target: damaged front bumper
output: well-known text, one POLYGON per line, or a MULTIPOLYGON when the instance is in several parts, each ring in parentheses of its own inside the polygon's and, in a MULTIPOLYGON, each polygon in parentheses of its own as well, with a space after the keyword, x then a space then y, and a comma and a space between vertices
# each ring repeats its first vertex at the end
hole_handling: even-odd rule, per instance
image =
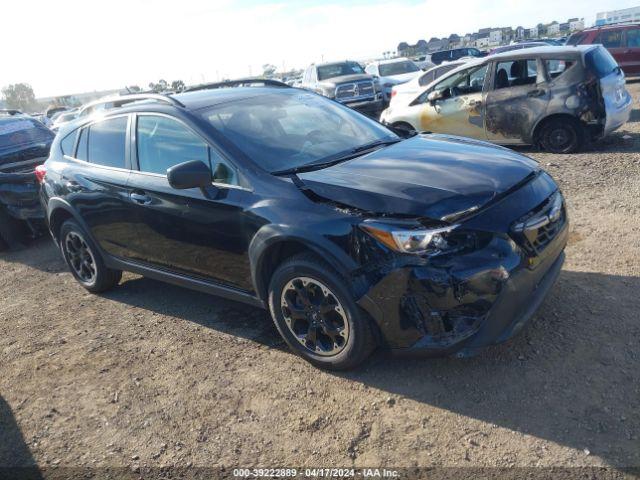
POLYGON ((503 342, 518 332, 533 315, 555 283, 564 261, 564 254, 568 233, 568 222, 565 214, 554 234, 553 240, 544 246, 543 251, 530 252, 508 235, 496 235, 484 248, 470 253, 439 261, 430 261, 420 265, 408 265, 390 269, 358 302, 376 322, 387 346, 396 353, 435 356, 449 355, 470 356, 487 346, 503 342))

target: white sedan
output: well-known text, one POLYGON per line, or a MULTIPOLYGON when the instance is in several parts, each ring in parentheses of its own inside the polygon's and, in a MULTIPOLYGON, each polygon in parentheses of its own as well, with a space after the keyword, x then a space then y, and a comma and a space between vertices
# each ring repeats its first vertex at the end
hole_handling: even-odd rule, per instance
POLYGON ((446 62, 431 68, 419 76, 406 83, 394 86, 392 89, 390 100, 390 106, 399 105, 407 101, 410 97, 413 98, 425 87, 449 71, 465 63, 464 61, 458 61, 456 62, 446 62))
POLYGON ((379 82, 383 89, 384 100, 388 102, 391 96, 391 91, 394 86, 402 84, 411 80, 418 76, 422 73, 421 69, 412 61, 403 57, 393 59, 376 61, 369 64, 365 69, 366 73, 379 77, 379 82))

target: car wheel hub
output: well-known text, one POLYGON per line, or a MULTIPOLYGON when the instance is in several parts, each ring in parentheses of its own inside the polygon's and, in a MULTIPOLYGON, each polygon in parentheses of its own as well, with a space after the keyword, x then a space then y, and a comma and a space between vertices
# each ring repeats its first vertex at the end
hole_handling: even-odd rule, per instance
POLYGON ((95 259, 88 245, 81 235, 75 232, 69 232, 65 238, 65 247, 71 268, 82 281, 87 283, 91 283, 95 280, 96 274, 96 264, 95 259))
POLYGON ((346 346, 349 336, 349 324, 344 309, 335 295, 329 288, 320 281, 307 277, 296 277, 288 282, 282 290, 281 299, 281 310, 287 326, 298 342, 307 350, 321 356, 334 356, 341 352, 346 346))

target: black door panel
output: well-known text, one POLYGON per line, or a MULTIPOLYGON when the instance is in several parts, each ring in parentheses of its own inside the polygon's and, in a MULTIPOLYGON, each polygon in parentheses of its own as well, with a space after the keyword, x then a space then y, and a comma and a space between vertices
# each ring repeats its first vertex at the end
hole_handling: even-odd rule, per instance
POLYGON ((248 255, 248 230, 252 229, 249 222, 242 205, 250 205, 252 193, 243 189, 210 187, 203 192, 199 189, 176 190, 169 185, 166 177, 138 172, 132 172, 129 185, 130 205, 137 235, 132 258, 154 266, 210 279, 220 283, 248 290, 252 289, 248 255))

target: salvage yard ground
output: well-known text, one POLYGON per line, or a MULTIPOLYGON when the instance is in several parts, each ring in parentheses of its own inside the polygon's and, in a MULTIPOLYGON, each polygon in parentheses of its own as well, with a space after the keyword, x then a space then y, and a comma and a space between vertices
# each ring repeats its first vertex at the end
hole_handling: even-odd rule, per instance
MULTIPOLYGON (((640 466, 640 110, 635 110, 629 124, 590 152, 561 156, 529 151, 559 182, 568 200, 571 228, 567 260, 557 285, 527 328, 516 338, 470 359, 401 359, 378 353, 359 370, 337 374, 321 372, 288 352, 265 311, 127 274, 118 288, 101 296, 88 295, 72 278, 48 237, 26 249, 0 255, 0 466, 37 464, 40 468, 124 466, 134 472, 160 466, 280 467, 285 466, 501 466, 640 466)), ((628 85, 637 106, 640 83, 628 85)))

